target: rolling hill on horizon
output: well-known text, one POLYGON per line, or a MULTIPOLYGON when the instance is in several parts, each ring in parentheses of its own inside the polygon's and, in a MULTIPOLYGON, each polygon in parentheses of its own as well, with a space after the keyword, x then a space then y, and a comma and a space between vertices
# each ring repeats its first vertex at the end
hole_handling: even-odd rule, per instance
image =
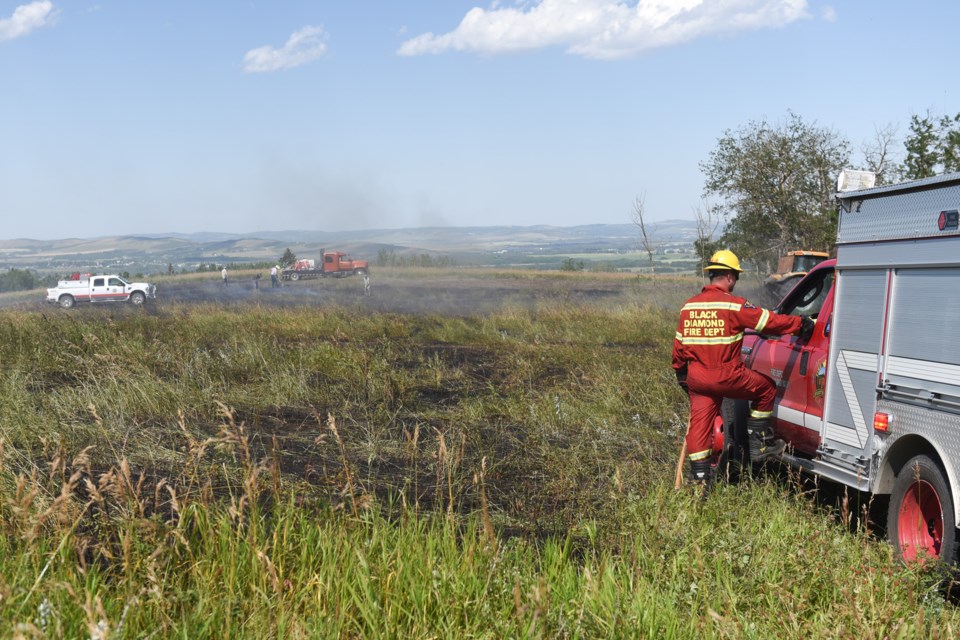
MULTIPOLYGON (((461 264, 485 264, 494 257, 497 265, 509 264, 511 260, 523 262, 523 256, 534 255, 617 253, 636 252, 641 244, 639 230, 634 224, 593 224, 570 227, 546 226, 435 227, 326 232, 295 230, 266 231, 244 234, 213 232, 145 234, 48 240, 22 239, 0 240, 0 268, 30 269, 45 273, 96 269, 161 274, 171 265, 177 270, 192 270, 202 264, 254 263, 277 260, 288 248, 300 257, 319 256, 322 250, 339 250, 373 262, 382 251, 402 255, 441 255, 450 257, 461 264)), ((650 224, 658 249, 680 251, 691 248, 696 236, 696 222, 675 220, 650 224)))

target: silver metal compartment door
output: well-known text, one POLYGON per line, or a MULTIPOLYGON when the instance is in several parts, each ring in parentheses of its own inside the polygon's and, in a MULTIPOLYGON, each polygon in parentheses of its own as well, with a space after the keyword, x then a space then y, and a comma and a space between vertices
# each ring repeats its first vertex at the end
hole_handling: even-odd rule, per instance
POLYGON ((890 336, 885 378, 893 384, 934 394, 960 398, 960 343, 955 339, 960 311, 960 296, 951 294, 960 290, 960 267, 933 269, 904 269, 897 272, 895 280, 895 303, 891 310, 890 336))
POLYGON ((866 454, 870 441, 878 380, 879 358, 887 290, 887 271, 883 269, 865 270, 841 270, 838 278, 837 305, 834 311, 831 330, 831 348, 825 399, 822 444, 825 450, 834 451, 842 457, 857 458, 866 454))

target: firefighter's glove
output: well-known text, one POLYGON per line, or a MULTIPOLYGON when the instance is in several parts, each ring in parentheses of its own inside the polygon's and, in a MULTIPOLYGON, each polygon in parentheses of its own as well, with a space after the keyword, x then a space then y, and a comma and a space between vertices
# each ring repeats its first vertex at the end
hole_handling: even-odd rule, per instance
POLYGON ((688 366, 685 363, 682 367, 674 369, 678 383, 685 393, 689 394, 689 391, 687 381, 688 366))
POLYGON ((812 318, 808 316, 803 316, 801 326, 798 335, 801 340, 805 342, 811 338, 816 324, 812 318))

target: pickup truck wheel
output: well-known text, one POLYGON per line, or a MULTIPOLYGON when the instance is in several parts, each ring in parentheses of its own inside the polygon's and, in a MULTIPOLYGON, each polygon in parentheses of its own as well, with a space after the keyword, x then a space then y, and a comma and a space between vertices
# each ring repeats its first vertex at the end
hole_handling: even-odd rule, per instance
POLYGON ((58 299, 58 303, 60 307, 65 308, 72 308, 75 303, 74 297, 68 294, 64 294, 58 299))
POLYGON ((295 281, 299 280, 299 276, 300 277, 298 273, 292 273, 290 276, 290 280, 295 281))
POLYGON ((357 269, 355 269, 354 273, 357 275, 364 275, 367 273, 366 270, 367 269, 359 268, 357 269))
POLYGON ((145 301, 145 295, 141 292, 137 291, 132 293, 130 297, 130 302, 135 305, 142 305, 145 301))
POLYGON ((906 464, 895 479, 888 512, 888 537, 903 561, 909 564, 937 557, 948 564, 955 563, 956 523, 951 494, 940 466, 926 455, 917 455, 906 464))
POLYGON ((739 482, 745 470, 749 468, 749 459, 746 430, 746 421, 750 410, 747 401, 724 398, 721 407, 721 417, 723 421, 723 447, 717 463, 717 481, 739 482))

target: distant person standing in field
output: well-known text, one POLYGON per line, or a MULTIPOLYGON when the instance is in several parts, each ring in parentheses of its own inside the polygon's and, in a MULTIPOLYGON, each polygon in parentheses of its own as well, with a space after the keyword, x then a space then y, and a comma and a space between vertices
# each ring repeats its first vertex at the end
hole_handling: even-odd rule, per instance
POLYGON ((270 271, 271 279, 271 288, 275 288, 279 285, 278 274, 279 270, 279 266, 275 265, 275 266, 271 268, 271 273, 270 271))
POLYGON ((226 266, 224 266, 221 271, 222 286, 226 287, 227 285, 227 270, 226 266))

